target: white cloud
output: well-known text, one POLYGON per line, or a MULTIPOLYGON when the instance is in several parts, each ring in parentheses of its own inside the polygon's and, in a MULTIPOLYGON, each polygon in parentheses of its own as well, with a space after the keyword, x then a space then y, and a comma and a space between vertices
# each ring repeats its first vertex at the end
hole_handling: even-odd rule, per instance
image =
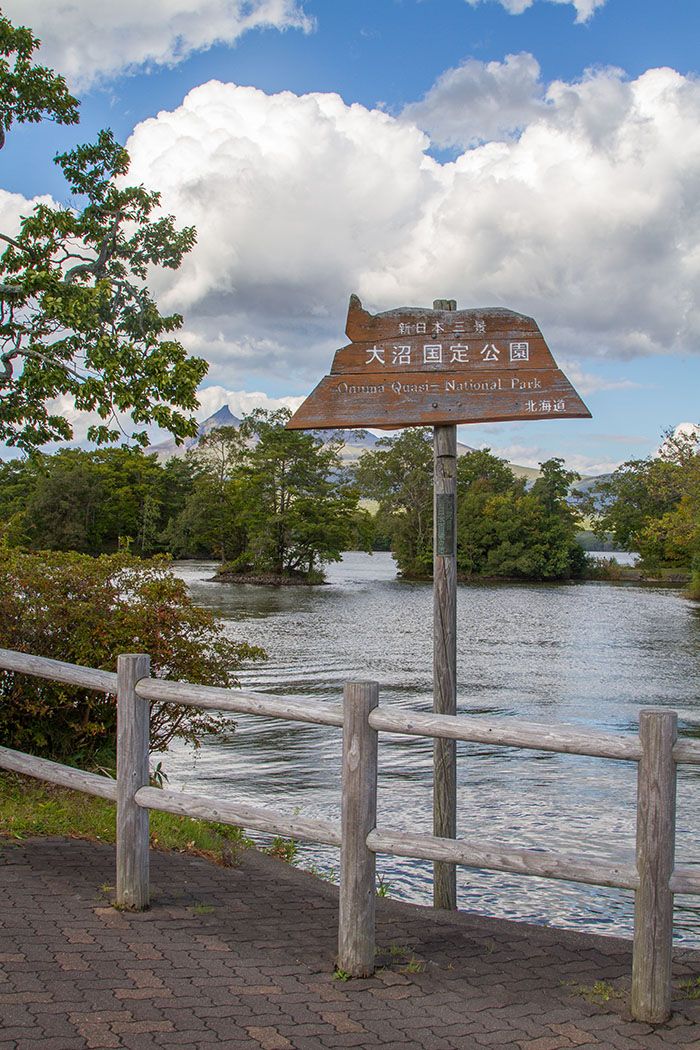
MULTIPOLYGON (((506 460, 511 464, 538 469, 541 463, 545 462, 553 456, 551 446, 532 444, 485 442, 481 441, 478 448, 489 448, 493 455, 506 460)), ((597 457, 575 452, 555 453, 565 460, 566 469, 572 470, 584 477, 597 476, 612 472, 619 464, 619 460, 597 457)))
POLYGON ((204 50, 216 44, 232 44, 244 33, 253 29, 312 29, 313 21, 304 12, 301 0, 148 0, 123 0, 97 3, 93 0, 63 0, 59 4, 42 0, 3 0, 3 14, 15 24, 29 24, 41 41, 40 60, 64 75, 74 89, 84 90, 94 83, 107 80, 122 72, 150 66, 175 65, 196 51, 204 50))
POLYGON ((233 414, 240 418, 258 408, 273 411, 283 408, 289 408, 293 413, 303 401, 303 397, 288 397, 273 398, 262 392, 249 392, 242 390, 230 390, 218 385, 204 388, 199 394, 200 406, 197 417, 200 422, 217 412, 222 406, 227 405, 233 414))
POLYGON ((635 381, 622 378, 609 379, 583 370, 578 362, 559 357, 558 364, 579 394, 585 397, 594 393, 621 390, 644 389, 643 385, 635 381))
MULTIPOLYGON (((130 178, 162 190, 164 207, 198 228, 198 244, 179 272, 156 280, 164 305, 186 314, 188 346, 212 360, 211 382, 226 386, 269 387, 274 375, 278 391, 304 389, 329 370, 333 350, 345 342, 343 331, 348 293, 357 292, 370 310, 431 303, 435 297, 456 297, 459 307, 503 305, 536 317, 556 359, 617 358, 700 351, 700 82, 667 69, 652 70, 629 82, 615 69, 590 73, 579 82, 539 85, 535 60, 521 55, 501 65, 472 63, 465 81, 467 98, 484 116, 482 131, 493 133, 494 93, 505 91, 521 130, 500 141, 488 138, 443 165, 425 153, 430 140, 410 120, 344 103, 336 94, 268 95, 254 88, 211 82, 192 90, 181 106, 138 125, 128 144, 134 162, 130 178)), ((600 389, 600 381, 588 377, 586 389, 600 389)), ((450 106, 458 114, 458 93, 452 92, 450 106)), ((442 81, 451 92, 457 82, 447 75, 442 81)), ((439 84, 431 96, 437 107, 439 84)))
POLYGON ((196 224, 199 244, 177 274, 160 277, 164 306, 186 312, 193 348, 204 348, 216 367, 212 379, 229 386, 231 365, 247 373, 308 381, 335 347, 343 342, 344 312, 349 291, 372 295, 366 279, 383 259, 388 270, 405 250, 407 233, 439 186, 440 168, 423 153, 429 141, 420 131, 381 112, 345 104, 337 94, 314 94, 298 97, 288 91, 271 97, 254 88, 211 82, 194 89, 174 113, 162 113, 138 126, 128 143, 133 165, 129 177, 161 189, 164 207, 176 214, 179 221, 196 224))
MULTIPOLYGON (((549 2, 560 3, 571 3, 576 11, 576 21, 580 23, 589 20, 597 9, 605 4, 607 0, 549 0, 549 2)), ((532 6, 535 0, 498 0, 507 11, 512 14, 520 14, 532 6)), ((473 7, 488 0, 467 0, 473 7)))
POLYGON ((542 115, 546 107, 539 64, 531 54, 507 55, 503 62, 494 61, 486 63, 469 58, 458 67, 444 72, 421 101, 407 106, 403 113, 403 118, 415 123, 429 133, 433 143, 439 146, 470 146, 485 141, 511 135, 542 115))

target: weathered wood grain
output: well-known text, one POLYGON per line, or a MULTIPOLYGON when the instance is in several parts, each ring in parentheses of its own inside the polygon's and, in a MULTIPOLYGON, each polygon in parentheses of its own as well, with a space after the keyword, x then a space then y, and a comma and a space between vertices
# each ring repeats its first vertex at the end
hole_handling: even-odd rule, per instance
POLYGON ((381 707, 370 714, 370 723, 375 729, 408 735, 442 737, 470 742, 599 757, 634 761, 641 759, 642 751, 638 736, 630 734, 611 734, 591 732, 573 726, 526 723, 508 720, 489 721, 464 715, 450 717, 418 712, 405 712, 381 707))
POLYGON ((338 847, 341 843, 339 824, 328 821, 302 818, 292 814, 287 815, 273 807, 259 807, 202 796, 144 786, 135 794, 135 801, 140 807, 149 808, 197 819, 203 819, 303 841, 318 842, 338 847))
POLYGON ((117 853, 116 900, 118 906, 136 911, 146 909, 149 903, 149 813, 135 802, 136 791, 149 784, 149 704, 135 693, 135 684, 150 675, 150 657, 143 654, 126 654, 118 657, 117 762, 117 853))
POLYGON ((209 710, 229 711, 339 727, 343 726, 343 709, 341 705, 328 704, 291 698, 277 697, 242 690, 189 684, 152 678, 141 681, 136 687, 137 696, 153 701, 172 702, 209 710))
POLYGON ((635 890, 639 881, 634 861, 627 862, 623 859, 572 854, 562 854, 531 850, 519 850, 483 841, 442 839, 437 837, 397 833, 377 829, 368 835, 367 844, 374 852, 434 861, 440 860, 476 869, 498 871, 635 890))
POLYGON ((681 865, 674 867, 673 873, 669 881, 669 887, 672 893, 694 894, 700 895, 700 864, 693 867, 681 865))
POLYGON ((369 726, 368 715, 378 704, 378 687, 376 683, 347 683, 344 692, 345 715, 343 732, 341 845, 339 903, 338 968, 353 977, 368 976, 374 972, 375 938, 376 862, 375 853, 367 847, 367 837, 376 824, 377 780, 377 732, 369 726))
POLYGON ((678 764, 682 763, 689 764, 700 765, 700 741, 687 739, 678 739, 673 749, 673 755, 674 761, 678 764))
POLYGON ((670 711, 646 709, 640 712, 639 731, 643 752, 638 768, 637 814, 637 868, 639 876, 639 886, 635 894, 633 959, 631 1003, 633 1016, 638 1020, 653 1023, 663 1022, 670 1016, 673 925, 673 894, 670 883, 674 867, 676 802, 676 766, 672 755, 677 735, 677 713, 670 711))
POLYGON ((92 668, 79 666, 52 659, 10 650, 0 649, 0 668, 21 673, 25 673, 67 684, 103 692, 117 694, 117 674, 92 668))
POLYGON ((290 429, 373 427, 391 429, 408 426, 515 420, 534 420, 590 417, 590 413, 566 377, 559 369, 535 370, 521 367, 500 376, 483 370, 470 372, 458 371, 454 367, 443 371, 407 370, 400 374, 377 367, 373 372, 334 374, 323 378, 286 425, 290 429))
POLYGON ((449 309, 454 300, 436 300, 432 310, 408 306, 371 316, 355 296, 351 296, 346 331, 352 343, 336 351, 330 373, 317 386, 287 424, 290 429, 372 426, 389 429, 412 425, 437 425, 496 420, 590 417, 590 413, 557 365, 534 319, 503 308, 449 309))
POLYGON ((4 747, 0 747, 0 767, 36 778, 68 788, 111 800, 117 801, 117 780, 76 769, 48 760, 32 756, 4 747))
MULTIPOLYGON (((456 689, 457 622, 456 611, 456 506, 457 442, 455 426, 441 426, 434 429, 434 547, 433 570, 433 709, 436 714, 454 716, 457 710, 456 689)), ((456 741, 437 737, 434 741, 433 829, 436 837, 451 838, 456 837, 456 741)), ((443 909, 457 909, 455 865, 437 861, 434 865, 433 894, 434 906, 443 909)))

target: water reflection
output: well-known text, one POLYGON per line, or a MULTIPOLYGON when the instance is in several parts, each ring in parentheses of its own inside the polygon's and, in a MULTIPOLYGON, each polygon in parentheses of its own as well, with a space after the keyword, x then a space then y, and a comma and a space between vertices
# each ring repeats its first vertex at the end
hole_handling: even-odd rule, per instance
MULTIPOLYGON (((582 584, 470 584, 458 588, 458 704, 463 713, 618 731, 635 731, 641 706, 667 706, 679 711, 682 732, 700 732, 700 619, 697 609, 672 588, 599 582, 582 584)), ((329 586, 278 588, 212 584, 213 563, 184 563, 177 567, 198 603, 225 615, 231 635, 267 648, 271 659, 240 675, 248 688, 339 702, 345 681, 372 678, 380 683, 382 704, 429 711, 432 705, 432 593, 430 585, 398 580, 391 556, 351 554, 329 571, 329 586)), ((634 850, 635 766, 629 763, 458 743, 459 834, 523 847, 606 853, 634 850)), ((198 752, 176 747, 166 761, 171 783, 216 796, 278 805, 292 813, 298 806, 305 815, 339 819, 340 735, 336 729, 241 716, 231 739, 209 739, 198 752)), ((460 908, 598 932, 631 934, 631 893, 464 869, 457 871, 460 908)), ((383 734, 380 741, 379 821, 384 827, 431 832, 432 742, 383 734)), ((700 861, 700 770, 687 768, 679 773, 678 862, 700 861)), ((398 858, 378 857, 378 868, 394 894, 425 903, 431 899, 431 865, 398 858)), ((677 939, 700 946, 700 903, 691 898, 677 899, 677 939)), ((301 866, 337 870, 337 852, 329 847, 302 847, 301 866)))

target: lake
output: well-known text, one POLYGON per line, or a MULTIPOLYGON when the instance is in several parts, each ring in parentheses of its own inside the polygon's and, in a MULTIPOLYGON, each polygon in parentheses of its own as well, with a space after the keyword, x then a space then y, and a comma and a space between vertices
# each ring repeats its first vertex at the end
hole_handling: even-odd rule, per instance
MULTIPOLYGON (((458 586, 458 711, 491 718, 573 725, 609 731, 636 731, 639 708, 657 705, 678 711, 682 735, 700 731, 700 608, 675 588, 605 581, 555 584, 473 583, 458 586)), ((328 569, 328 585, 313 587, 263 587, 208 582, 216 568, 214 562, 180 562, 176 567, 197 603, 224 616, 230 636, 263 646, 271 656, 265 664, 252 665, 239 675, 245 688, 339 703, 345 681, 372 679, 380 684, 380 704, 426 711, 432 709, 432 586, 399 579, 390 554, 350 553, 328 569)), ((617 853, 634 850, 636 764, 458 742, 458 834, 524 848, 552 848, 569 852, 617 853)), ((207 739, 198 751, 177 744, 163 761, 172 787, 334 820, 340 817, 340 732, 332 728, 236 716, 237 728, 229 737, 207 739)), ((461 868, 457 871, 459 909, 592 932, 632 936, 632 894, 628 892, 461 868)), ((380 735, 379 824, 396 830, 432 833, 432 741, 380 735)), ((700 864, 700 767, 679 768, 677 862, 700 864)), ((378 855, 377 868, 391 895, 425 904, 432 901, 432 864, 378 855)), ((700 897, 676 897, 676 941, 700 948, 700 897)), ((334 879, 339 855, 333 848, 300 844, 299 864, 334 879)))

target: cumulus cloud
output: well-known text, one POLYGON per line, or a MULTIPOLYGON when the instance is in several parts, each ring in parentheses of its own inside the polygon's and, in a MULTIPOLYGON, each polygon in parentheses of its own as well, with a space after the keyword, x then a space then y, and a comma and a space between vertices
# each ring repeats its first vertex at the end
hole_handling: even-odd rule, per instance
MULTIPOLYGON (((211 82, 194 89, 179 108, 138 125, 128 144, 134 162, 129 178, 162 190, 164 207, 198 228, 198 244, 179 272, 158 277, 156 285, 165 306, 185 313, 188 345, 212 361, 211 381, 229 388, 277 377, 280 388, 302 389, 329 370, 333 350, 342 343, 348 292, 357 292, 370 310, 431 303, 437 297, 455 297, 460 307, 502 305, 536 317, 556 358, 629 358, 700 350, 700 308, 696 295, 700 273, 700 82, 668 69, 654 69, 631 81, 614 69, 591 72, 578 82, 540 85, 536 62, 528 55, 495 64, 472 63, 464 80, 443 77, 453 114, 459 113, 457 84, 465 85, 466 102, 482 114, 464 134, 469 140, 453 161, 440 163, 428 154, 430 124, 346 104, 336 94, 268 95, 254 88, 211 82), (511 133, 494 139, 495 102, 499 93, 511 99, 511 133)), ((429 96, 437 107, 441 85, 429 96)))
POLYGON ((403 111, 403 118, 416 124, 428 132, 433 143, 439 146, 469 146, 490 140, 512 135, 543 115, 546 107, 539 64, 531 54, 523 53, 519 55, 508 55, 503 62, 494 61, 486 63, 471 59, 441 75, 422 101, 408 105, 403 111))
POLYGON ((202 421, 219 410, 223 406, 227 404, 233 415, 240 418, 258 408, 270 411, 287 408, 294 412, 303 401, 303 397, 294 397, 286 396, 277 398, 271 397, 260 391, 250 392, 243 390, 233 390, 217 385, 212 385, 203 389, 200 394, 200 408, 197 414, 197 418, 202 421))
MULTIPOLYGON (((576 11, 576 21, 580 23, 588 21, 597 9, 605 4, 607 0, 548 0, 548 2, 572 4, 576 11)), ((498 0, 507 11, 512 14, 520 14, 532 6, 535 0, 498 0)), ((473 7, 488 0, 467 0, 473 7)))
POLYGON ((44 63, 60 71, 75 89, 85 90, 94 83, 107 80, 120 73, 150 66, 175 65, 194 52, 219 44, 232 44, 246 31, 265 28, 310 30, 314 22, 304 12, 301 0, 148 0, 121 0, 117 3, 96 3, 92 0, 64 0, 59 4, 43 0, 3 0, 3 12, 14 24, 29 24, 42 43, 40 55, 44 63))

